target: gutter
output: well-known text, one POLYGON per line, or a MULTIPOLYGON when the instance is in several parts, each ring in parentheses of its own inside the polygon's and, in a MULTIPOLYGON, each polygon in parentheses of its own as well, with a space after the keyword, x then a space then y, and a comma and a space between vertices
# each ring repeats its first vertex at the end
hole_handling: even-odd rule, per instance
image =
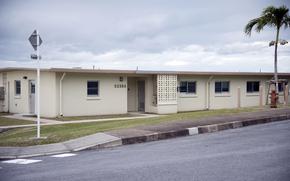
POLYGON ((62 116, 63 116, 62 107, 62 82, 66 74, 67 73, 63 73, 61 79, 60 78, 59 89, 59 115, 62 116))
POLYGON ((206 97, 205 95, 206 99, 206 110, 209 110, 210 108, 210 84, 211 80, 215 77, 214 76, 210 76, 207 81, 206 84, 206 97))

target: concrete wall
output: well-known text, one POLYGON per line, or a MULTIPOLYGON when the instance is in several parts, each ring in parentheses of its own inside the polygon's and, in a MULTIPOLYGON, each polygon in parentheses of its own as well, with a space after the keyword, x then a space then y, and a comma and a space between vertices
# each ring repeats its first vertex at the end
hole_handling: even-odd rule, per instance
MULTIPOLYGON (((7 102, 5 102, 4 111, 8 111, 12 113, 20 113, 27 114, 30 112, 29 101, 29 80, 36 80, 36 71, 12 71, 7 73, 7 92, 6 96, 7 102), (19 96, 15 94, 15 80, 21 80, 21 93, 19 96), (28 79, 24 79, 25 76, 28 79), (9 101, 7 100, 9 95, 9 101)), ((54 117, 57 115, 55 107, 56 105, 56 101, 55 96, 56 92, 55 83, 55 72, 41 72, 41 82, 40 86, 41 86, 40 92, 41 100, 40 108, 41 116, 48 117, 54 117)))
POLYGON ((138 97, 137 88, 137 79, 134 77, 128 77, 128 99, 127 97, 128 105, 128 111, 129 111, 133 112, 138 111, 137 102, 138 100, 137 95, 138 97))
POLYGON ((208 79, 208 76, 179 76, 178 79, 178 86, 180 86, 180 82, 183 81, 195 81, 196 83, 196 94, 188 93, 184 93, 178 92, 177 103, 178 101, 178 112, 186 111, 201 110, 206 108, 206 83, 208 79))
POLYGON ((140 75, 140 77, 128 77, 128 111, 138 111, 138 90, 137 81, 140 80, 144 80, 145 82, 145 112, 151 113, 157 111, 154 109, 153 100, 153 76, 144 76, 140 75))
MULTIPOLYGON (((4 112, 5 108, 4 109, 5 105, 5 100, 0 100, 0 112, 4 112)), ((0 87, 4 87, 3 80, 3 73, 0 72, 0 87)))
POLYGON ((119 77, 123 75, 99 74, 89 74, 71 73, 67 73, 63 80, 63 94, 62 99, 63 103, 62 105, 63 111, 63 115, 66 116, 94 115, 119 114, 123 114, 127 113, 127 82, 127 77, 123 76, 123 80, 124 81, 120 82, 119 77), (99 81, 99 97, 93 97, 87 96, 87 80, 95 80, 99 81), (115 88, 115 84, 125 84, 126 86, 125 88, 115 88))
MULTIPOLYGON (((145 112, 163 114, 187 111, 202 110, 207 108, 208 104, 210 109, 233 108, 238 107, 238 88, 240 88, 240 107, 258 106, 260 101, 259 93, 247 93, 246 90, 247 81, 259 81, 263 88, 263 105, 265 105, 267 96, 268 86, 266 82, 272 77, 270 76, 213 76, 208 84, 209 76, 200 76, 178 75, 178 87, 181 81, 196 81, 196 94, 177 93, 177 105, 154 105, 154 82, 156 84, 156 76, 152 75, 135 75, 131 78, 124 75, 82 73, 67 73, 63 80, 62 104, 63 114, 65 116, 97 115, 114 114, 124 114, 128 111, 138 111, 138 106, 137 80, 145 80, 145 112), (99 80, 99 97, 94 97, 87 96, 87 80, 99 80), (230 81, 230 92, 221 94, 215 93, 215 81, 230 81), (115 87, 116 83, 126 85, 126 87, 120 88, 115 87), (207 86, 209 84, 209 93, 210 97, 207 100, 207 86), (123 82, 120 81, 120 76, 123 76, 123 82)), ((9 111, 13 113, 29 113, 29 80, 36 80, 36 71, 11 71, 7 73, 7 83, 4 85, 3 80, 3 72, 0 72, 0 86, 5 86, 6 90, 5 101, 0 101, 0 111, 9 111), (15 96, 14 80, 21 80, 21 96, 15 96)), ((60 79, 63 73, 47 72, 41 71, 41 116, 48 117, 57 117, 60 113, 60 79)), ((280 101, 284 100, 281 93, 280 101)), ((281 78, 286 78, 290 81, 289 77, 278 77, 281 78)))
POLYGON ((271 77, 266 77, 254 76, 256 77, 248 76, 215 76, 210 83, 210 88, 211 86, 210 93, 210 109, 232 108, 234 108, 238 107, 238 88, 240 88, 240 106, 243 107, 255 106, 259 106, 259 102, 260 98, 259 96, 259 92, 251 93, 247 93, 246 89, 247 87, 247 81, 260 81, 260 85, 264 86, 263 87, 263 105, 265 105, 266 101, 266 92, 267 88, 266 83, 270 78, 271 77), (230 92, 228 93, 215 93, 215 81, 229 81, 230 83, 230 92))
POLYGON ((263 105, 267 104, 266 103, 267 90, 268 88, 266 83, 271 77, 259 76, 213 76, 209 82, 209 100, 207 100, 207 82, 211 76, 178 76, 178 85, 180 85, 180 81, 196 81, 196 94, 178 93, 178 112, 185 111, 189 111, 206 109, 208 104, 210 109, 234 108, 238 108, 238 88, 240 88, 240 106, 242 107, 259 106, 260 101, 259 92, 251 93, 247 93, 246 89, 247 81, 260 81, 260 85, 262 85, 263 105), (215 93, 215 81, 230 81, 230 89, 229 93, 215 93))

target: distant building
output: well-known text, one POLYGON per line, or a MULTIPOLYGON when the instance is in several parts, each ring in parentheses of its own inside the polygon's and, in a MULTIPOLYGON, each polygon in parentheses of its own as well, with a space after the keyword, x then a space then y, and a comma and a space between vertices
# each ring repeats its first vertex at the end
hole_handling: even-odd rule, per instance
MULTIPOLYGON (((77 68, 69 69, 51 68, 51 69, 41 69, 41 88, 40 92, 41 100, 40 110, 43 117, 70 116, 98 115, 117 114, 124 114, 128 112, 142 112, 163 114, 198 110, 211 109, 232 108, 265 105, 269 89, 268 82, 273 77, 273 73, 235 72, 204 72, 168 71, 114 70, 103 70, 83 69, 77 68)), ((26 68, 1 68, 0 73, 0 111, 15 113, 31 114, 35 114, 36 72, 34 69, 26 68)), ((280 73, 278 77, 290 81, 290 73, 280 73)), ((289 86, 280 85, 281 96, 284 91, 288 93, 290 91, 285 89, 289 86)), ((285 101, 283 96, 279 101, 285 101)))

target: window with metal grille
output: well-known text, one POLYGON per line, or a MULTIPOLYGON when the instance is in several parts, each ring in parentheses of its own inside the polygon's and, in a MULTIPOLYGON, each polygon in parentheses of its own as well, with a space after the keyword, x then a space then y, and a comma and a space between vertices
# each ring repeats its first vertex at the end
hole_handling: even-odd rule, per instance
POLYGON ((228 81, 216 81, 215 84, 215 93, 218 93, 229 92, 230 88, 230 82, 228 81))
POLYGON ((99 94, 99 82, 97 81, 87 81, 87 95, 90 96, 98 96, 99 94))
POLYGON ((196 92, 196 82, 194 81, 181 81, 180 84, 179 91, 182 93, 191 93, 195 94, 196 92))
POLYGON ((247 81, 247 93, 259 92, 260 81, 259 83, 259 81, 247 81))

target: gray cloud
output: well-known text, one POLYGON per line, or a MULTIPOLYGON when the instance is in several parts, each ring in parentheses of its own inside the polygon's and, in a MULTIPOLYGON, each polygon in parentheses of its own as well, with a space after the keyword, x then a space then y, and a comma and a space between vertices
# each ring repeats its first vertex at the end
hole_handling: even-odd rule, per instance
MULTIPOLYGON (((40 1, 32 0, 22 1, 0 1, 0 66, 14 66, 18 65, 29 66, 33 64, 29 59, 32 50, 27 39, 34 29, 38 28, 44 42, 40 49, 47 62, 42 64, 46 66, 89 66, 96 63, 99 67, 114 68, 132 68, 138 65, 147 69, 177 68, 184 70, 188 68, 199 70, 198 63, 206 69, 224 70, 228 68, 220 66, 226 61, 238 64, 242 60, 255 59, 259 67, 258 60, 265 60, 272 57, 272 51, 266 45, 260 46, 259 42, 266 42, 274 39, 274 30, 267 29, 259 34, 255 33, 250 38, 244 35, 243 28, 249 20, 258 16, 263 8, 269 5, 279 5, 284 4, 290 6, 288 1, 276 1, 272 0, 262 1, 232 1, 228 0, 214 1, 201 1, 175 0, 171 1, 159 0, 136 1, 132 0, 120 1, 109 0, 105 1, 83 1, 79 0, 63 1, 52 0, 48 1, 40 1), (193 45, 201 49, 193 49, 189 52, 185 53, 193 45), (263 52, 263 57, 253 56, 251 55, 263 52), (211 60, 220 60, 208 65, 204 64, 211 60), (146 67, 148 61, 156 67, 146 67), (190 62, 196 66, 189 66, 190 62)), ((280 58, 284 70, 290 63, 286 61, 289 57, 289 51, 282 48, 280 58)), ((281 31, 281 37, 290 40, 289 30, 281 31)), ((260 65, 265 69, 272 70, 272 63, 260 65)), ((240 68, 246 71, 252 68, 246 67, 240 68)))

